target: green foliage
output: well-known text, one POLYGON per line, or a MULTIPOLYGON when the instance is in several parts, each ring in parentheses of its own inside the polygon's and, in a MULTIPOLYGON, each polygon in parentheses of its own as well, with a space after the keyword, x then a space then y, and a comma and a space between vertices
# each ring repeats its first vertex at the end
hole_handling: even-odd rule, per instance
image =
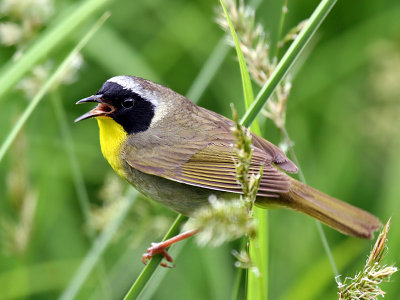
MULTIPOLYGON (((400 45, 398 34, 400 30, 400 5, 397 0, 363 2, 339 1, 299 59, 292 74, 292 89, 287 104, 286 126, 292 139, 308 184, 374 213, 383 220, 393 216, 389 242, 388 264, 400 260, 400 189, 398 183, 400 177, 399 94, 400 45)), ((83 264, 87 276, 80 282, 74 299, 121 299, 143 268, 140 258, 151 242, 160 240, 173 221, 175 215, 151 201, 139 198, 127 207, 124 220, 102 249, 93 247, 115 220, 104 219, 104 226, 92 239, 86 230, 88 221, 81 208, 63 132, 53 106, 47 96, 37 107, 0 164, 0 299, 58 299, 75 281, 83 262, 98 257, 93 268, 83 264), (26 205, 33 197, 37 201, 35 206, 26 205), (20 231, 18 244, 11 236, 20 231)), ((104 12, 94 8, 98 4, 111 12, 111 18, 82 51, 85 62, 74 83, 57 89, 68 122, 76 156, 90 201, 90 213, 96 213, 105 206, 99 194, 111 169, 101 156, 98 140, 98 130, 94 121, 75 125, 72 121, 86 109, 73 104, 78 100, 94 93, 107 78, 124 73, 146 77, 166 85, 182 94, 186 93, 223 36, 221 29, 213 21, 213 9, 219 4, 215 1, 152 0, 146 1, 90 1, 92 8, 85 2, 68 0, 56 2, 49 21, 26 46, 23 52, 36 54, 22 63, 11 60, 16 47, 0 47, 1 77, 0 144, 4 141, 31 100, 15 89, 17 82, 38 63, 50 58, 56 67, 104 12)), ((337 292, 331 269, 312 220, 294 212, 279 209, 269 211, 270 254, 269 299, 293 299, 292 295, 300 295, 298 299, 334 299, 337 292)), ((231 249, 240 249, 239 245, 225 244, 217 248, 198 248, 190 239, 178 254, 173 252, 177 267, 173 270, 160 270, 145 289, 141 299, 164 299, 166 294, 172 299, 229 299, 234 281, 235 267, 231 249)), ((222 45, 202 77, 201 88, 192 89, 194 96, 202 95, 197 103, 227 116, 231 116, 229 103, 234 102, 240 116, 244 113, 240 75, 233 50, 226 55, 227 48, 222 45)), ((327 228, 328 237, 340 273, 344 276, 356 273, 362 266, 372 242, 346 237, 327 228)), ((277 43, 277 34, 283 1, 264 1, 257 7, 255 19, 263 24, 273 43, 277 43)), ((283 36, 313 11, 318 1, 289 1, 283 36)), ((262 135, 277 144, 282 137, 269 120, 260 123, 262 135)), ((397 299, 400 292, 399 284, 387 284, 385 299, 397 299)), ((398 281, 398 275, 394 274, 393 281, 398 281)), ((284 54, 285 46, 278 53, 284 54)))

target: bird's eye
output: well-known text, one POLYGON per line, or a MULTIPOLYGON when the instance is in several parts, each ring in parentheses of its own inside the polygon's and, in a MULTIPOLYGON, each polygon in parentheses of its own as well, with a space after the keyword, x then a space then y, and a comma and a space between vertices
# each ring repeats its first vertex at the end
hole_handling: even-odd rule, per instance
POLYGON ((122 105, 125 108, 129 108, 133 106, 134 102, 134 100, 130 98, 126 98, 128 99, 123 100, 122 105))

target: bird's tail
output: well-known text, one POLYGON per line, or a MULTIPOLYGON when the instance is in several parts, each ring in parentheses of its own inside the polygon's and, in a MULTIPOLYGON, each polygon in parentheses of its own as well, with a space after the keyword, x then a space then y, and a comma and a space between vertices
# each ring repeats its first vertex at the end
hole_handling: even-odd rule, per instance
POLYGON ((381 225, 380 221, 373 215, 363 210, 344 202, 329 196, 290 177, 291 185, 289 192, 281 195, 278 199, 279 204, 306 214, 315 218, 329 226, 347 235, 370 239, 373 238, 373 234, 381 225))

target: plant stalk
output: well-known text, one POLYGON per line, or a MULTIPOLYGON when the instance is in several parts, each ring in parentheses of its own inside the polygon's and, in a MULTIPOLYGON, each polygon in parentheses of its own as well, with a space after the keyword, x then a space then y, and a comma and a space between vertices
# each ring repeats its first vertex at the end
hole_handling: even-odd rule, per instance
POLYGON ((290 46, 280 61, 268 80, 262 88, 256 97, 255 100, 245 114, 241 121, 242 124, 247 127, 253 122, 258 114, 262 109, 276 87, 290 69, 320 25, 337 1, 338 0, 322 0, 310 17, 306 24, 297 37, 290 46))
MULTIPOLYGON (((150 260, 123 299, 126 300, 130 300, 138 299, 138 297, 151 277, 152 275, 159 265, 162 259, 162 255, 156 255, 150 260)), ((181 224, 187 220, 187 217, 179 214, 163 239, 163 241, 169 239, 178 234, 180 230, 181 224)))
MULTIPOLYGON (((75 47, 63 61, 61 64, 48 80, 45 83, 32 100, 26 108, 21 116, 8 135, 5 140, 2 144, 0 148, 0 162, 1 162, 5 154, 26 122, 43 98, 56 82, 59 77, 69 65, 76 54, 80 52, 90 39, 97 31, 104 22, 106 21, 110 14, 107 11, 95 24, 79 43, 75 47)), ((2 95, 0 91, 0 97, 2 95)), ((1 85, 1 78, 0 83, 1 85)))

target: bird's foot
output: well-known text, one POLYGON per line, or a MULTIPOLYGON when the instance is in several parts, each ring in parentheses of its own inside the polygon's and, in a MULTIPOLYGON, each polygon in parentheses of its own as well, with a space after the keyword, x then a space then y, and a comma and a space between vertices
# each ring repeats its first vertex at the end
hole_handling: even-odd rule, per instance
MULTIPOLYGON (((157 243, 153 243, 150 245, 152 246, 147 249, 147 252, 142 255, 142 261, 145 265, 149 261, 150 261, 152 257, 158 254, 162 255, 167 261, 171 263, 173 262, 172 256, 165 250, 173 244, 180 241, 190 237, 198 233, 198 230, 189 230, 171 238, 163 242, 157 243)), ((161 262, 160 264, 161 266, 171 268, 175 266, 173 264, 169 264, 165 262, 161 262)))
MULTIPOLYGON (((151 243, 151 247, 147 248, 147 252, 142 255, 142 261, 144 264, 148 264, 146 263, 151 260, 151 258, 157 254, 159 254, 163 256, 168 262, 172 263, 174 261, 173 260, 172 256, 168 253, 166 249, 169 245, 164 245, 166 244, 162 242, 160 243, 151 243)), ((165 262, 161 262, 160 265, 164 267, 170 268, 174 267, 174 264, 169 264, 165 262)))

